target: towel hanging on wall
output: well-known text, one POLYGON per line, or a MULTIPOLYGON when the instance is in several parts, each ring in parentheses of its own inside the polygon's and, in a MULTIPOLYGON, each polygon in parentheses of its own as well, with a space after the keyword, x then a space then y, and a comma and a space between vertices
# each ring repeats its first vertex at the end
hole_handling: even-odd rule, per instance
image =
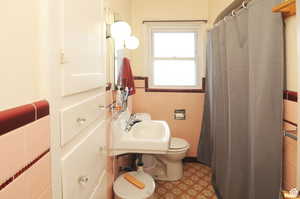
POLYGON ((126 88, 127 87, 129 91, 129 96, 132 95, 134 95, 136 92, 135 87, 133 74, 131 68, 130 60, 128 58, 124 58, 123 61, 122 67, 119 74, 119 79, 118 81, 122 88, 126 88))

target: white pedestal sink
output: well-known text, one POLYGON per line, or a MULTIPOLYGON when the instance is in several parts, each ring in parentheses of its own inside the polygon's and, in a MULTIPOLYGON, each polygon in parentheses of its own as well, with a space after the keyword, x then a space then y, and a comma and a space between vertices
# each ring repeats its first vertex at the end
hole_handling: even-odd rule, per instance
POLYGON ((126 131, 126 124, 130 116, 127 112, 125 112, 120 114, 118 118, 112 122, 112 155, 119 155, 129 153, 157 154, 164 154, 168 152, 170 141, 170 136, 171 136, 169 127, 167 122, 163 121, 145 120, 141 122, 134 125, 130 130, 126 131))

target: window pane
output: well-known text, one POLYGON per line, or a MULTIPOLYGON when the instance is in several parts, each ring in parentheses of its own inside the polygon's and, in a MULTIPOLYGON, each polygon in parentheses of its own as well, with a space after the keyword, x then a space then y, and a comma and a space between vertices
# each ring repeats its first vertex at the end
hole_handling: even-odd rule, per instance
POLYGON ((154 61, 154 77, 153 75, 154 80, 153 82, 155 86, 196 86, 196 65, 194 60, 158 60, 154 61))
POLYGON ((196 43, 195 33, 191 32, 189 33, 154 33, 153 35, 154 53, 154 57, 180 57, 178 58, 185 57, 191 57, 191 58, 195 57, 195 41, 196 43))

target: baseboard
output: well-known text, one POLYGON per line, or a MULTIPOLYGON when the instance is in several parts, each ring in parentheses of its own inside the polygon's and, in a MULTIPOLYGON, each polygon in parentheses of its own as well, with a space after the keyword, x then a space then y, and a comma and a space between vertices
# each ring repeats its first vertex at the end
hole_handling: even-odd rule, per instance
POLYGON ((183 159, 183 162, 191 162, 196 163, 200 163, 202 162, 198 161, 197 157, 187 157, 183 159))

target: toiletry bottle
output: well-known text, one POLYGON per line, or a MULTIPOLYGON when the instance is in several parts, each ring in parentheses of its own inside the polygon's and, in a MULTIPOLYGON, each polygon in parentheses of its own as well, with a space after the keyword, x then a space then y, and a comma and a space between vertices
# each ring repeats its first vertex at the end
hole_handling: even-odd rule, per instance
POLYGON ((116 110, 121 110, 122 106, 122 94, 121 87, 119 86, 117 87, 116 98, 116 110))

